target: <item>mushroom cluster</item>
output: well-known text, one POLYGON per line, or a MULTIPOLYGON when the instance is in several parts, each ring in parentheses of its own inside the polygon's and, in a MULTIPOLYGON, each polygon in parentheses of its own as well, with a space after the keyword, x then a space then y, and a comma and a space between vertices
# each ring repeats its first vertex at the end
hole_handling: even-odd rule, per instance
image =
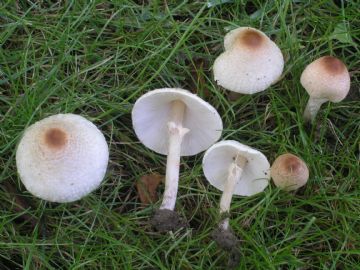
MULTIPOLYGON (((250 196, 260 193, 269 185, 270 176, 278 188, 288 191, 297 190, 307 183, 309 176, 309 169, 302 159, 290 153, 283 154, 274 161, 271 167, 266 156, 259 151, 237 141, 227 140, 216 143, 220 138, 223 128, 221 117, 214 107, 196 95, 179 88, 163 88, 150 91, 141 96, 135 103, 132 110, 132 120, 133 128, 139 140, 148 148, 167 157, 166 165, 165 188, 161 205, 155 212, 151 223, 158 232, 175 231, 187 225, 175 210, 179 182, 180 162, 181 156, 192 156, 206 150, 202 164, 205 177, 215 187, 223 192, 220 201, 219 214, 220 220, 213 234, 214 239, 220 247, 238 256, 238 241, 230 225, 230 207, 233 195, 250 196)), ((53 202, 70 202, 81 199, 99 186, 105 176, 109 155, 108 147, 103 134, 95 125, 81 116, 73 114, 58 114, 46 118, 37 122, 26 129, 19 143, 16 153, 16 162, 20 178, 27 190, 36 197, 53 202)), ((244 94, 253 94, 264 90, 279 80, 283 71, 284 63, 283 55, 277 45, 261 31, 250 27, 240 27, 228 33, 224 39, 225 51, 216 60, 213 68, 215 82, 228 90, 244 94)), ((338 102, 344 99, 350 89, 350 77, 346 65, 334 56, 324 56, 309 64, 302 73, 300 81, 310 96, 304 115, 305 121, 313 121, 321 105, 327 101, 338 102)))

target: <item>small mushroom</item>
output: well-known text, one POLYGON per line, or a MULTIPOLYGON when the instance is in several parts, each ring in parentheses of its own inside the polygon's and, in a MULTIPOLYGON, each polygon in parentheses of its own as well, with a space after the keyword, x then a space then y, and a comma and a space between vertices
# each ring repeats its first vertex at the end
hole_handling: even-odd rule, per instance
POLYGON ((99 186, 105 175, 109 156, 108 147, 105 138, 99 129, 92 123, 81 116, 73 114, 57 114, 38 121, 26 129, 21 139, 16 152, 16 162, 19 175, 22 182, 30 193, 39 198, 53 202, 71 202, 79 199, 85 196, 99 186))
POLYGON ((221 248, 230 251, 236 249, 237 239, 233 234, 229 224, 229 216, 230 205, 233 194, 244 196, 251 196, 264 190, 268 185, 270 178, 270 173, 269 171, 270 165, 266 157, 260 152, 250 147, 235 141, 227 140, 215 144, 206 151, 203 160, 203 169, 205 176, 210 183, 212 185, 223 192, 220 202, 220 214, 222 218, 218 227, 213 234, 214 239, 221 248))
POLYGON ((349 92, 350 86, 350 76, 346 66, 342 61, 335 57, 331 56, 324 56, 314 61, 307 66, 301 75, 300 82, 310 96, 304 112, 304 118, 306 122, 312 122, 315 118, 322 104, 328 101, 335 102, 339 102, 343 100, 349 92))
POLYGON ((156 152, 167 156, 167 162, 165 182, 165 189, 162 203, 159 210, 156 211, 151 223, 157 231, 164 232, 172 230, 176 230, 185 225, 174 210, 176 201, 179 177, 180 160, 180 156, 191 156, 199 153, 205 150, 220 138, 223 126, 222 121, 217 111, 208 103, 189 91, 177 88, 164 88, 151 91, 140 97, 136 102, 132 111, 132 115, 133 127, 138 138, 145 146, 156 152))
POLYGON ((308 180, 309 176, 309 171, 307 166, 305 162, 301 159, 295 155, 289 153, 285 153, 276 158, 276 159, 272 165, 271 170, 271 176, 276 186, 287 191, 292 191, 298 189, 306 184, 308 180))
POLYGON ((214 73, 214 78, 217 83, 228 90, 244 94, 251 94, 263 91, 271 85, 278 81, 282 73, 284 65, 283 55, 277 45, 272 41, 262 32, 256 29, 248 27, 241 27, 229 32, 224 39, 224 43, 225 51, 215 61, 213 69, 214 73))

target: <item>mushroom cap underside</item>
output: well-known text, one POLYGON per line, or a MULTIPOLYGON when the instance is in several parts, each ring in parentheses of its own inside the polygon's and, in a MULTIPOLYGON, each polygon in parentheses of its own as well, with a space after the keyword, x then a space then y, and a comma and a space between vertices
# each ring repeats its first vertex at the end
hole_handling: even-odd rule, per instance
POLYGON ((234 194, 244 196, 251 196, 264 190, 268 185, 270 178, 270 165, 266 157, 259 151, 236 141, 229 140, 225 141, 222 141, 215 144, 206 151, 203 160, 203 169, 205 176, 211 185, 222 191, 224 190, 224 187, 227 180, 230 166, 235 160, 237 155, 247 158, 247 162, 244 166, 240 181, 236 185, 234 192, 234 194))
POLYGON ((144 145, 156 152, 164 155, 168 155, 168 139, 169 137, 167 124, 170 120, 171 110, 171 105, 173 101, 178 100, 182 101, 186 105, 182 126, 190 130, 184 137, 181 146, 181 156, 188 156, 194 155, 205 150, 220 138, 223 127, 222 121, 216 109, 196 95, 189 92, 189 91, 177 88, 164 88, 151 91, 140 97, 136 102, 132 111, 132 115, 133 127, 138 138, 144 145))

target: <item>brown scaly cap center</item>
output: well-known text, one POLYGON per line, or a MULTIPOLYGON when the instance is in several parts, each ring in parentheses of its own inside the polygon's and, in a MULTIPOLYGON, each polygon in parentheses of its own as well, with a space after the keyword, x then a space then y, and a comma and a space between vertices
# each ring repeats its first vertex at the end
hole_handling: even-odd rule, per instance
POLYGON ((240 34, 237 39, 237 43, 240 45, 245 46, 251 49, 256 49, 260 47, 264 42, 265 41, 263 36, 258 32, 254 30, 250 29, 246 29, 248 30, 245 30, 241 33, 240 34))
POLYGON ((50 128, 45 132, 45 136, 44 137, 46 146, 47 146, 50 148, 56 149, 60 149, 64 147, 67 143, 68 139, 66 132, 61 129, 57 128, 50 128))
POLYGON ((343 73, 346 69, 346 67, 342 61, 334 57, 330 56, 326 56, 321 58, 321 64, 324 69, 329 73, 332 75, 335 75, 343 73))
POLYGON ((301 172, 303 167, 302 162, 300 159, 295 156, 291 155, 286 155, 288 156, 285 156, 282 162, 283 162, 283 168, 290 174, 297 174, 301 172))

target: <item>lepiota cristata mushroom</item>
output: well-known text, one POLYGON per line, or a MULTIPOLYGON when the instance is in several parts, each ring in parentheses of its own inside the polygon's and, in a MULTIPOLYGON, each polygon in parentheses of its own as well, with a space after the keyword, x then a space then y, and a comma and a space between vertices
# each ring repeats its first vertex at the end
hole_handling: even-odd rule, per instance
POLYGON ((19 175, 21 180, 28 191, 39 198, 53 202, 71 202, 82 198, 98 187, 105 176, 109 155, 107 143, 101 131, 92 123, 83 117, 75 114, 58 114, 43 119, 37 122, 26 129, 21 139, 16 152, 16 162, 19 175))
POLYGON ((306 184, 308 180, 309 176, 309 172, 308 168, 306 164, 303 160, 298 157, 294 155, 289 153, 285 153, 276 158, 271 167, 271 176, 276 186, 287 191, 290 191, 298 189, 306 184))
POLYGON ((136 102, 132 111, 132 115, 133 127, 138 138, 145 146, 156 152, 167 156, 165 188, 163 199, 160 209, 156 211, 151 223, 159 232, 164 232, 178 229, 184 225, 178 214, 174 211, 177 195, 179 178, 180 156, 190 156, 195 155, 205 150, 220 138, 223 126, 222 121, 217 111, 209 104, 196 95, 189 92, 189 91, 177 88, 164 88, 151 91, 140 97, 136 102))
POLYGON ((224 39, 224 43, 225 51, 215 61, 213 69, 215 81, 221 86, 228 90, 244 94, 253 94, 264 90, 274 83, 278 81, 282 73, 284 65, 283 55, 277 45, 272 41, 262 32, 256 29, 248 27, 240 27, 229 32, 224 39))
POLYGON ((220 210, 221 220, 217 228, 213 234, 214 239, 220 247, 226 250, 231 250, 235 248, 237 243, 237 239, 233 234, 229 222, 229 214, 232 195, 251 196, 264 190, 268 185, 270 177, 270 165, 266 157, 259 151, 236 141, 228 140, 216 143, 206 151, 203 160, 203 169, 206 179, 215 187, 223 192, 220 202, 220 210))
POLYGON ((314 61, 307 66, 301 75, 300 82, 310 96, 304 112, 304 120, 307 122, 313 122, 322 104, 328 101, 335 102, 339 102, 343 100, 349 92, 350 86, 350 76, 346 66, 342 61, 335 57, 331 56, 324 56, 314 61))

